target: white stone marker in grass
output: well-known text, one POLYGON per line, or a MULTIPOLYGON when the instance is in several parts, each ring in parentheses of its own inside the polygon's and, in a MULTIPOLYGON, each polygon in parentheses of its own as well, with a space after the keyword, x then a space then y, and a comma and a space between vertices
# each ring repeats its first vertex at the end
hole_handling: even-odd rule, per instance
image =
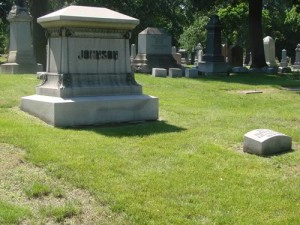
POLYGON ((263 155, 265 156, 287 151, 291 150, 292 146, 292 141, 291 137, 281 133, 266 129, 257 129, 249 132, 244 135, 244 138, 243 151, 246 152, 258 155, 263 155))

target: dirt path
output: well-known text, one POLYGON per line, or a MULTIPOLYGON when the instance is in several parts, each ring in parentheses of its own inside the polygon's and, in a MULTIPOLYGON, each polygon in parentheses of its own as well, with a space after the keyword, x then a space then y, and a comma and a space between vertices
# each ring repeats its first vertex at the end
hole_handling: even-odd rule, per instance
POLYGON ((24 160, 25 151, 6 144, 0 144, 0 199, 5 202, 20 206, 30 210, 32 215, 21 222, 22 225, 41 224, 78 224, 83 225, 88 224, 92 225, 99 224, 127 224, 124 215, 114 213, 106 206, 98 202, 85 190, 76 188, 58 179, 54 179, 48 175, 44 169, 35 166, 29 163, 24 160))

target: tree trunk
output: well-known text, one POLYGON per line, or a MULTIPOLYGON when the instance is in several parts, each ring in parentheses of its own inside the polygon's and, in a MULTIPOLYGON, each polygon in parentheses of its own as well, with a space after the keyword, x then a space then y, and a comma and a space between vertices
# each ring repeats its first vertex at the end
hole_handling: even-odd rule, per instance
POLYGON ((30 1, 31 9, 31 13, 33 17, 33 42, 34 50, 37 61, 37 62, 42 64, 45 71, 46 65, 46 51, 47 39, 45 35, 45 31, 37 22, 37 18, 41 17, 47 13, 48 4, 48 0, 32 0, 30 1))
POLYGON ((252 57, 252 63, 251 67, 254 68, 261 68, 267 66, 265 59, 264 48, 263 43, 262 22, 262 12, 263 0, 249 0, 249 25, 250 41, 252 57))

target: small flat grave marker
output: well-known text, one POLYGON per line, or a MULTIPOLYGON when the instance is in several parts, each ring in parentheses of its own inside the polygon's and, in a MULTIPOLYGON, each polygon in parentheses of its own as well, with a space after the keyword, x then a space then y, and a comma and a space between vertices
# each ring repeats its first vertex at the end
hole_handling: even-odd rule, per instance
POLYGON ((245 91, 241 91, 240 93, 245 94, 256 94, 263 93, 263 91, 255 90, 243 90, 245 91))
POLYGON ((249 132, 244 135, 243 151, 246 152, 253 154, 260 155, 270 155, 274 154, 291 150, 292 146, 292 141, 291 137, 281 133, 266 129, 257 129, 249 132))

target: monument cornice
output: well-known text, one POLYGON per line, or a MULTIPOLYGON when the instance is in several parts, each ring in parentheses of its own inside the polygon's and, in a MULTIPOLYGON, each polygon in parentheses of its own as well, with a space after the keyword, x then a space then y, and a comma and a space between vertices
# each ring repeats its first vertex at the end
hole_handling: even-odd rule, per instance
POLYGON ((69 37, 90 38, 101 38, 120 39, 129 39, 131 36, 131 32, 127 30, 119 29, 112 29, 96 28, 68 27, 61 27, 59 28, 51 28, 47 29, 46 34, 47 37, 69 37))

